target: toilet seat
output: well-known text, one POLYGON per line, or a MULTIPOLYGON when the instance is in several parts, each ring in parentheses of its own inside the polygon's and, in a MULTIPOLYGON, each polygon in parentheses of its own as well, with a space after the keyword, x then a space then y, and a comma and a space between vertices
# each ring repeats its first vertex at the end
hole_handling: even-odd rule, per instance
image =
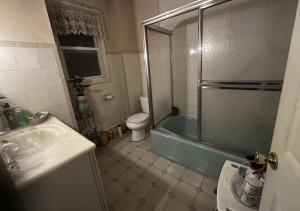
POLYGON ((149 116, 149 114, 143 113, 139 113, 135 114, 131 116, 127 119, 127 122, 132 123, 141 123, 147 120, 148 120, 149 116))

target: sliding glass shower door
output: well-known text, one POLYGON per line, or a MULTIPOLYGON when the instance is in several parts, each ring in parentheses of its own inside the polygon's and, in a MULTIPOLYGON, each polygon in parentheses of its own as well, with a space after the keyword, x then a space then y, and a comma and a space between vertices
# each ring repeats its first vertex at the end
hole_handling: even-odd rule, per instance
MULTIPOLYGON (((152 120, 151 124, 152 128, 159 127, 159 123, 172 113, 172 107, 177 107, 180 115, 187 119, 191 119, 196 128, 198 123, 198 131, 192 134, 184 134, 189 138, 214 147, 243 156, 253 154, 257 151, 268 154, 270 148, 283 81, 297 3, 298 0, 237 0, 213 0, 195 2, 178 9, 148 20, 144 24, 145 29, 146 53, 150 107, 152 120)), ((190 125, 183 125, 183 127, 190 127, 190 125)))
POLYGON ((151 83, 154 124, 155 126, 166 117, 171 114, 172 107, 178 108, 179 114, 197 119, 197 80, 199 56, 198 46, 199 24, 199 16, 198 9, 196 9, 183 14, 150 25, 146 27, 149 64, 151 83))
POLYGON ((149 63, 148 65, 151 70, 150 74, 151 82, 152 99, 153 111, 153 123, 156 124, 158 123, 171 113, 172 109, 172 101, 171 80, 172 82, 171 73, 171 68, 170 59, 171 55, 170 40, 170 35, 169 35, 158 30, 158 28, 152 27, 148 27, 146 30, 147 36, 147 40, 149 63))
POLYGON ((255 153, 256 151, 268 153, 271 143, 285 70, 293 24, 297 0, 286 1, 282 0, 233 0, 201 10, 202 26, 202 73, 200 89, 201 104, 200 108, 201 114, 201 141, 235 153, 246 155, 255 153))

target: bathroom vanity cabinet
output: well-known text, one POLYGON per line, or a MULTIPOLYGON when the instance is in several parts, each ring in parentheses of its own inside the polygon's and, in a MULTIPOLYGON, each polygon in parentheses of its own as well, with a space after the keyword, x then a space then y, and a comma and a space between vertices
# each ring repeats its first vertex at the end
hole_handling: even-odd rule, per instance
POLYGON ((68 164, 44 177, 39 180, 20 189, 21 200, 25 208, 24 211, 106 211, 107 209, 99 173, 97 169, 97 162, 93 151, 92 151, 81 156, 68 164))

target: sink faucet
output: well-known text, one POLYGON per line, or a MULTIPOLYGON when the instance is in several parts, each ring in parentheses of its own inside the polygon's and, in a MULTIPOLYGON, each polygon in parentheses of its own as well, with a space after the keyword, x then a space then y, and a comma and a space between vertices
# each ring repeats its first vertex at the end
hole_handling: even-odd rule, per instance
POLYGON ((17 144, 13 143, 11 143, 5 140, 1 140, 0 143, 0 154, 2 153, 6 153, 10 151, 10 152, 15 153, 19 151, 19 148, 17 144))
POLYGON ((1 140, 0 143, 0 155, 2 158, 5 164, 7 169, 10 173, 12 176, 17 175, 20 169, 20 167, 18 163, 14 158, 13 160, 14 154, 15 154, 20 150, 19 146, 17 144, 11 143, 5 140, 1 140))

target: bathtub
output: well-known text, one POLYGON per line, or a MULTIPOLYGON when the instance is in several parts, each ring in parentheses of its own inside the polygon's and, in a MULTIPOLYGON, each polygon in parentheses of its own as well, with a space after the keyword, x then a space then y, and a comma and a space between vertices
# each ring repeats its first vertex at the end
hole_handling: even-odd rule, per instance
POLYGON ((202 143, 198 141, 198 133, 197 120, 192 118, 178 115, 179 116, 169 116, 159 124, 155 130, 150 130, 150 137, 152 150, 159 155, 174 161, 212 178, 218 179, 223 165, 226 160, 234 161, 240 163, 245 162, 244 158, 231 154, 208 145, 202 143))

